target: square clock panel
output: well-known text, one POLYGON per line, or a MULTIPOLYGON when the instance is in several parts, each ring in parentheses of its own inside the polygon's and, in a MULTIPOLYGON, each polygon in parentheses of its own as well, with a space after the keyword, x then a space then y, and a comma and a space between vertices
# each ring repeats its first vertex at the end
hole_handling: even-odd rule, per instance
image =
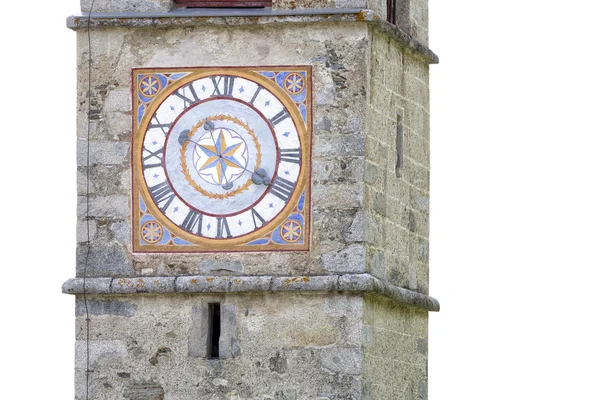
POLYGON ((309 66, 263 67, 153 68, 132 70, 133 110, 132 163, 133 185, 133 250, 138 253, 153 252, 294 251, 308 250, 310 225, 311 93, 311 71, 309 66))

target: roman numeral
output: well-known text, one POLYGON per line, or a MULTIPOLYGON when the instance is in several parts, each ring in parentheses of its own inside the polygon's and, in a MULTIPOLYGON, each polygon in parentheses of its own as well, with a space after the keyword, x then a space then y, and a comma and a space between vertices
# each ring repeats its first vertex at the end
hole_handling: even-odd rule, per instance
POLYGON ((266 221, 253 207, 251 211, 252 212, 252 216, 255 228, 255 229, 258 228, 257 219, 260 221, 260 226, 263 226, 266 222, 266 221))
MULTIPOLYGON (((149 154, 142 159, 143 168, 144 170, 149 168, 160 167, 162 166, 162 158, 163 148, 161 148, 155 151, 151 151, 144 147, 144 150, 148 152, 149 154), (157 162, 147 164, 146 162, 153 158, 155 158, 159 161, 157 162)), ((150 160, 153 161, 157 161, 155 160, 150 160)))
POLYGON ((251 100, 250 99, 250 104, 252 104, 253 105, 256 99, 259 94, 259 93, 263 88, 262 86, 258 86, 258 87, 255 92, 251 100))
POLYGON ((191 233, 196 234, 202 236, 202 223, 203 215, 196 211, 190 210, 188 214, 185 218, 183 222, 180 226, 185 230, 191 233))
POLYGON ((217 220, 217 234, 216 238, 220 239, 224 237, 225 234, 227 239, 232 237, 230 231, 227 220, 225 217, 218 217, 217 220))
POLYGON ((153 123, 149 125, 148 129, 156 128, 160 128, 165 136, 166 136, 171 126, 171 123, 161 123, 158 119, 155 114, 152 119, 153 123))
POLYGON ((175 196, 173 190, 169 184, 167 180, 161 183, 149 188, 150 193, 155 202, 163 212, 167 209, 173 200, 175 196))
POLYGON ((300 164, 300 148, 295 148, 297 149, 280 149, 280 161, 285 161, 291 163, 300 164))
POLYGON ((228 76, 221 76, 218 80, 214 77, 211 77, 212 82, 213 80, 214 89, 212 97, 217 96, 223 96, 232 97, 234 82, 236 77, 228 76), (223 81, 223 92, 221 92, 219 85, 222 83, 223 81))
POLYGON ((194 89, 192 84, 187 84, 189 85, 184 86, 173 93, 176 96, 180 98, 184 101, 184 108, 185 108, 199 100, 199 99, 194 89), (185 93, 185 89, 188 89, 191 95, 191 98, 186 96, 184 93, 185 93))
POLYGON ((287 180, 278 176, 277 176, 273 182, 270 191, 271 193, 281 199, 281 200, 288 201, 294 189, 295 183, 287 180))
POLYGON ((288 114, 286 109, 284 109, 270 119, 269 120, 274 127, 276 125, 290 116, 288 114))

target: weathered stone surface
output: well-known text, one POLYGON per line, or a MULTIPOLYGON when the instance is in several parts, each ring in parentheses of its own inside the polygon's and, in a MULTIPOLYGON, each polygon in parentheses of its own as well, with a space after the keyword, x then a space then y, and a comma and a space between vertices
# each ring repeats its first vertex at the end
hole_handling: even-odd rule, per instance
POLYGON ((123 393, 123 398, 130 400, 163 400, 165 393, 163 387, 159 383, 152 381, 137 381, 127 385, 123 393))
POLYGON ((127 344, 122 340, 96 340, 90 341, 88 345, 84 340, 77 340, 75 348, 75 364, 76 368, 85 370, 89 345, 89 363, 92 368, 104 368, 117 367, 124 362, 128 355, 127 344))
POLYGON ((81 294, 85 293, 106 294, 110 293, 111 287, 112 278, 93 278, 85 280, 85 291, 84 288, 84 279, 72 279, 68 280, 63 284, 62 289, 63 293, 70 294, 81 294))
MULTIPOLYGON (((413 291, 392 285, 369 274, 345 274, 341 275, 311 276, 282 277, 274 276, 217 277, 213 276, 155 277, 107 278, 86 278, 88 293, 110 294, 155 293, 173 293, 177 292, 190 293, 255 293, 278 292, 333 292, 342 291, 362 293, 374 293, 386 297, 398 303, 412 306, 430 311, 439 311, 439 303, 435 298, 413 291)), ((63 286, 63 292, 70 294, 83 294, 83 278, 67 280, 63 286)))
POLYGON ((210 316, 208 303, 202 303, 198 304, 193 304, 191 308, 191 321, 188 336, 188 356, 196 358, 200 357, 205 358, 209 357, 210 355, 208 347, 208 343, 210 335, 209 326, 209 318, 210 316))
POLYGON ((132 276, 134 272, 132 263, 123 247, 115 244, 110 244, 103 246, 93 244, 90 246, 80 246, 77 250, 77 276, 82 277, 85 271, 86 276, 90 277, 125 276, 132 276))
MULTIPOLYGON (((132 303, 115 300, 93 300, 91 301, 87 301, 87 312, 91 315, 107 315, 116 316, 131 317, 135 315, 138 306, 132 303)), ((84 316, 86 311, 86 305, 82 298, 76 302, 76 316, 84 316)))
POLYGON ((364 143, 365 139, 363 135, 343 135, 329 136, 317 135, 314 139, 314 146, 313 153, 315 157, 344 156, 363 156, 365 147, 364 143))
POLYGON ((97 231, 96 222, 92 220, 89 221, 81 220, 77 222, 77 242, 80 243, 91 241, 93 240, 95 236, 97 231))
POLYGON ((221 332, 219 340, 219 358, 226 359, 236 357, 240 355, 240 348, 238 338, 238 325, 237 321, 236 308, 234 304, 222 304, 220 309, 221 315, 221 332))
POLYGON ((362 371, 362 353, 360 349, 352 348, 333 348, 329 349, 325 349, 321 350, 321 362, 323 367, 330 372, 351 375, 359 375, 362 371))
POLYGON ((218 273, 243 273, 243 266, 240 260, 229 261, 209 260, 202 260, 199 264, 198 268, 198 272, 205 274, 218 273))
POLYGON ((119 221, 111 223, 110 228, 114 236, 115 242, 126 245, 131 243, 131 225, 128 221, 126 222, 122 221, 119 221))
POLYGON ((313 200, 315 204, 314 207, 319 208, 344 209, 362 207, 364 195, 363 186, 361 183, 351 185, 342 184, 325 186, 326 185, 317 185, 313 187, 313 200))
MULTIPOLYGON (((128 156, 130 148, 128 142, 123 142, 91 141, 89 144, 90 148, 89 155, 89 165, 93 165, 97 164, 108 165, 121 164, 125 162, 128 156)), ((87 142, 80 140, 77 143, 77 165, 84 167, 88 165, 87 152, 87 142)))
POLYGON ((328 253, 322 256, 323 265, 328 272, 335 273, 360 273, 364 272, 366 267, 365 258, 365 246, 361 244, 354 244, 340 251, 328 253))
POLYGON ((272 277, 270 290, 275 291, 329 291, 337 289, 337 276, 322 276, 318 277, 301 276, 297 277, 272 277))
POLYGON ((209 293, 212 292, 222 293, 228 290, 230 281, 228 277, 208 276, 187 276, 183 277, 178 277, 175 281, 175 290, 179 292, 209 293))
POLYGON ((113 279, 111 290, 115 293, 173 293, 175 290, 175 277, 139 277, 137 278, 121 278, 113 279))
MULTIPOLYGON (((129 213, 129 198, 126 196, 118 196, 105 196, 91 197, 89 201, 89 211, 88 216, 98 218, 126 218, 129 213)), ((78 214, 85 217, 87 208, 85 196, 79 196, 78 201, 78 214)))

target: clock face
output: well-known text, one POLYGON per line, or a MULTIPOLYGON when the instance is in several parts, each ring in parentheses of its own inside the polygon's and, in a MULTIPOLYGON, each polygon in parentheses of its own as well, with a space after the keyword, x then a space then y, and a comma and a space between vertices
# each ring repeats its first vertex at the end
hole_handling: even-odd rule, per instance
POLYGON ((271 68, 267 69, 255 68, 218 68, 134 70, 134 83, 133 188, 134 198, 133 233, 134 251, 144 252, 260 251, 271 250, 308 250, 308 214, 310 170, 310 70, 305 67, 271 68))

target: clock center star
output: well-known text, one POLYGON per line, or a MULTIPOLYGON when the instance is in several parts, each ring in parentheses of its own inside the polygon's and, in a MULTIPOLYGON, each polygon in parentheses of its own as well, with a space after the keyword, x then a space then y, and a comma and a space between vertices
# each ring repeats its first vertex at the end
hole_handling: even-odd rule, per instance
POLYGON ((209 138, 204 138, 197 146, 203 154, 198 165, 198 172, 202 175, 206 175, 210 176, 214 183, 220 185, 227 184, 244 172, 246 165, 246 160, 244 156, 246 150, 244 140, 229 129, 223 128, 218 128, 208 133, 209 138))

